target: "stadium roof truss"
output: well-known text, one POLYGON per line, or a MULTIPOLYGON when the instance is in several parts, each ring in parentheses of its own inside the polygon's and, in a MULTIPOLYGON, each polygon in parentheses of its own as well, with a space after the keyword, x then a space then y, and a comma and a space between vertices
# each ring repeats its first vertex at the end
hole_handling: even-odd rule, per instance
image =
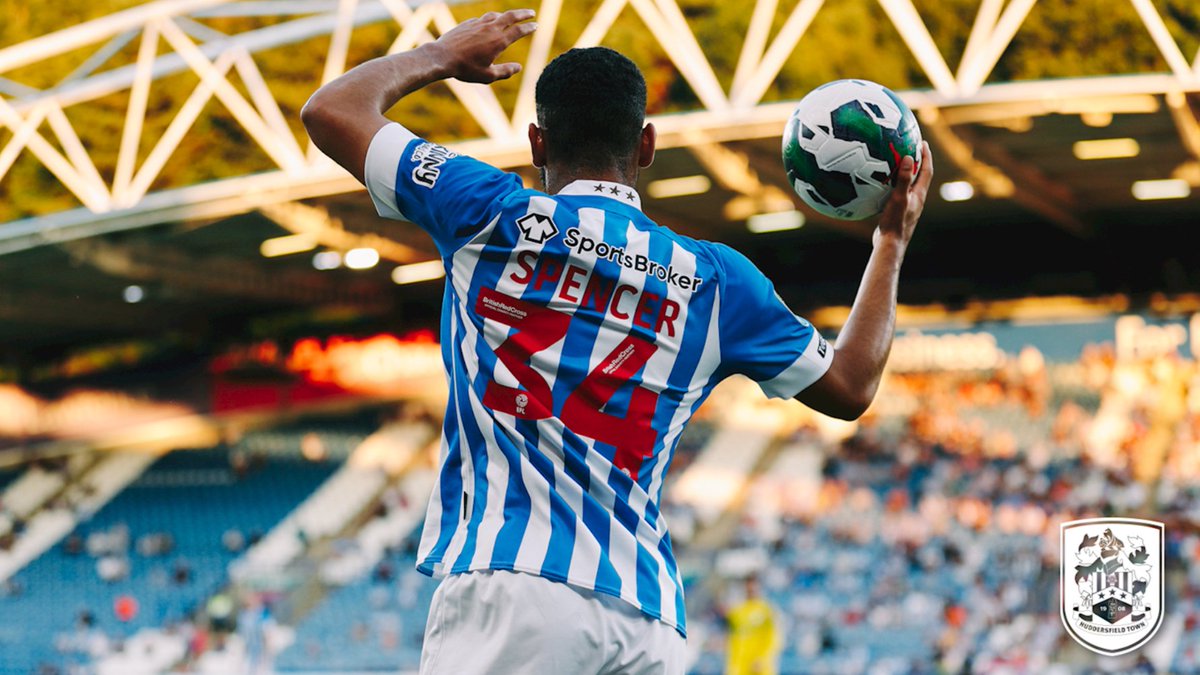
MULTIPOLYGON (((81 208, 5 224, 0 230, 0 254, 171 221, 225 216, 259 208, 284 221, 290 212, 270 205, 359 189, 351 178, 291 131, 254 58, 257 52, 322 36, 330 36, 322 82, 343 73, 356 28, 387 20, 401 27, 390 53, 412 48, 457 24, 447 2, 407 2, 403 0, 158 0, 0 50, 0 123, 13 133, 0 152, 0 181, 26 148, 83 204, 81 208), (218 99, 277 169, 169 190, 151 190, 154 181, 211 99, 218 99), (63 110, 125 90, 129 99, 114 175, 106 182, 63 110), (138 157, 150 92, 161 79, 189 69, 200 82, 140 163, 138 157), (3 77, 15 70, 91 46, 94 54, 53 88, 36 90, 3 77), (199 21, 217 17, 270 17, 271 25, 233 34, 220 33, 199 21), (139 46, 135 63, 105 69, 110 59, 136 39, 139 46), (248 93, 245 97, 230 81, 235 72, 248 93), (39 131, 46 124, 58 147, 39 131)), ((982 0, 957 70, 946 62, 912 0, 877 0, 933 86, 931 90, 901 92, 952 161, 990 196, 1013 197, 1069 231, 1086 234, 1055 183, 1012 162, 985 163, 974 157, 971 140, 957 137, 950 124, 1024 113, 1119 111, 1144 106, 1147 96, 1164 95, 1186 148, 1200 159, 1200 128, 1183 95, 1200 89, 1200 54, 1188 61, 1150 0, 1130 0, 1170 72, 988 84, 988 78, 1036 0, 982 0)), ((762 100, 813 21, 825 0, 801 0, 772 35, 779 0, 756 0, 730 88, 724 88, 676 0, 604 0, 596 5, 575 45, 599 45, 622 12, 632 8, 696 94, 701 108, 687 113, 655 116, 661 147, 688 147, 722 185, 742 185, 750 198, 776 200, 780 197, 726 157, 725 142, 777 136, 794 104, 762 100)), ((533 84, 548 59, 564 0, 540 0, 539 30, 532 39, 514 111, 507 112, 489 87, 452 81, 448 86, 486 134, 481 138, 460 140, 458 149, 507 168, 527 162, 523 127, 533 116, 533 84)))

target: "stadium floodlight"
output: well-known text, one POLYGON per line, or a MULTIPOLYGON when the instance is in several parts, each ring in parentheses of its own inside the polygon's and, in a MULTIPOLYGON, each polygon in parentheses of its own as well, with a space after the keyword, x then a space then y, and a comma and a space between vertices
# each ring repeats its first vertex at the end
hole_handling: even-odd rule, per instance
POLYGON ((707 175, 695 175, 651 181, 647 186, 647 191, 650 196, 657 199, 685 196, 706 193, 711 187, 711 181, 707 175))
POLYGON ((965 181, 950 181, 942 184, 938 190, 943 200, 950 202, 959 202, 969 200, 974 196, 975 192, 973 185, 969 182, 965 181))
POLYGON ((445 268, 440 260, 429 261, 399 266, 394 269, 391 276, 393 281, 397 284, 409 284, 438 279, 445 276, 445 268))
POLYGON ((344 257, 344 263, 347 268, 355 270, 363 270, 372 268, 376 266, 380 259, 379 253, 376 249, 367 247, 357 248, 347 251, 344 257))
POLYGON ((1145 180, 1133 182, 1132 193, 1136 199, 1142 200, 1182 199, 1191 195, 1190 185, 1183 179, 1163 179, 1161 180, 1145 180))
POLYGON ((123 289, 122 295, 125 302, 131 304, 135 304, 141 302, 145 296, 145 291, 141 286, 135 285, 129 285, 123 289))
POLYGON ((260 252, 263 257, 272 258, 310 251, 316 247, 318 243, 314 236, 307 234, 292 234, 264 240, 260 245, 260 252))
POLYGON ((784 211, 751 215, 746 221, 747 229, 755 234, 799 229, 804 224, 806 219, 803 213, 797 210, 784 211))
POLYGON ((1104 139, 1077 141, 1073 145, 1074 156, 1081 160, 1094 160, 1136 157, 1140 152, 1140 146, 1134 138, 1113 138, 1111 139, 1104 139))
POLYGON ((342 265, 342 257, 340 253, 336 251, 321 251, 314 255, 312 263, 314 268, 318 270, 324 271, 336 269, 342 265))

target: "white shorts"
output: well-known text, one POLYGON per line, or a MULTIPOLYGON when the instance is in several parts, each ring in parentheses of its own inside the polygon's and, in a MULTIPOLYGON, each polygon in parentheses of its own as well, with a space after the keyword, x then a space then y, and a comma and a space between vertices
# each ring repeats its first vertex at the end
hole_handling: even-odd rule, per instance
POLYGON ((672 627, 642 614, 638 609, 618 598, 523 573, 503 571, 480 571, 447 576, 440 584, 432 600, 425 636, 420 669, 421 675, 455 675, 527 673, 541 675, 585 675, 609 673, 657 675, 681 675, 685 672, 686 640, 672 627))

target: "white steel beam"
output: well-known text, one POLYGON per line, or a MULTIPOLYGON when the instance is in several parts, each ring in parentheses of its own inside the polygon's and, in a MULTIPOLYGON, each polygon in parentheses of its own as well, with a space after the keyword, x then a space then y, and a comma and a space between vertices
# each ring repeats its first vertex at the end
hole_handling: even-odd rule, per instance
POLYGON ((522 77, 513 116, 513 125, 514 135, 520 135, 523 131, 523 127, 535 119, 535 89, 536 83, 548 61, 562 6, 562 0, 543 0, 536 18, 540 26, 532 37, 528 55, 522 71, 522 77))
MULTIPOLYGON (((148 191, 150 186, 212 96, 214 88, 208 81, 201 81, 180 109, 143 163, 131 185, 130 192, 139 199, 148 191)), ((223 77, 227 73, 235 59, 235 52, 228 52, 219 57, 213 69, 223 77)))
POLYGON ((1177 91, 1167 93, 1165 98, 1183 145, 1196 161, 1200 161, 1200 123, 1193 112, 1185 94, 1177 91))
POLYGON ((287 16, 333 12, 337 10, 340 0, 290 0, 283 2, 276 0, 251 0, 243 2, 227 2, 217 6, 197 11, 193 14, 198 18, 226 18, 249 17, 287 16))
POLYGON ((213 88, 216 95, 247 132, 278 166, 288 171, 297 171, 306 163, 296 149, 294 139, 289 131, 286 136, 279 136, 271 131, 256 111, 226 79, 174 23, 168 19, 162 21, 162 36, 184 59, 196 74, 213 88))
POLYGON ((633 0, 635 6, 652 33, 659 36, 658 41, 707 109, 720 110, 728 107, 729 102, 709 62, 675 0, 658 0, 652 4, 650 0, 633 0), (655 26, 660 26, 661 33, 654 30, 655 26))
POLYGON ((226 52, 218 58, 218 62, 227 54, 234 58, 234 66, 243 84, 246 88, 257 111, 267 125, 274 133, 276 137, 286 144, 290 141, 295 155, 300 156, 301 150, 278 104, 269 88, 252 56, 241 47, 226 52))
POLYGON ((157 53, 160 22, 156 20, 147 24, 143 32, 136 63, 136 74, 126 112, 126 116, 119 148, 112 191, 114 199, 120 204, 127 206, 136 202, 136 197, 129 198, 128 189, 134 173, 146 111, 151 82, 151 69, 157 53))
MULTIPOLYGON (((26 146, 49 171, 91 211, 96 213, 106 211, 111 207, 107 192, 97 193, 94 185, 90 185, 87 180, 80 176, 75 167, 38 133, 34 132, 28 139, 26 146)), ((22 117, 0 97, 0 124, 15 130, 23 124, 22 117)), ((33 114, 43 115, 54 106, 48 101, 33 114)))
POLYGON ((982 0, 962 54, 957 73, 957 78, 960 84, 964 81, 964 74, 979 57, 980 53, 994 30, 1004 4, 1004 0, 982 0))
POLYGON ((38 128, 45 118, 48 106, 41 106, 31 111, 25 118, 15 125, 8 124, 13 134, 0 153, 0 179, 4 176, 20 154, 36 134, 38 128))
MULTIPOLYGON (((252 53, 299 42, 330 33, 336 24, 336 15, 327 14, 303 18, 242 33, 220 40, 205 43, 198 48, 206 58, 214 59, 226 50, 240 47, 252 53)), ((66 83, 55 88, 13 101, 13 106, 20 112, 45 99, 53 98, 66 107, 98 98, 129 88, 134 80, 135 65, 130 65, 98 73, 81 81, 66 83)), ((385 20, 391 15, 379 0, 361 3, 354 15, 354 26, 361 26, 385 20)), ((155 61, 152 75, 155 80, 183 71, 189 66, 178 54, 165 54, 155 61)))
POLYGON ((1161 16, 1150 0, 1131 0, 1134 6, 1160 52, 1175 75, 1185 81, 1197 79, 1197 75, 1190 66, 1178 45, 1169 32, 1161 16))
MULTIPOLYGON (((42 91, 2 78, 0 90, 15 98, 0 101, 0 124, 14 134, 0 153, 0 178, 26 148, 85 205, 82 209, 11 223, 0 229, 0 250, 12 250, 176 219, 224 215, 266 204, 354 189, 358 186, 319 152, 306 156, 252 56, 258 51, 329 35, 331 42, 322 82, 343 73, 355 27, 391 19, 401 27, 391 51, 410 48, 449 30, 457 21, 448 7, 457 1, 393 0, 161 0, 0 50, 0 74, 94 44, 98 49, 60 85, 42 91), (281 170, 157 193, 147 191, 214 95, 281 170), (121 91, 130 91, 112 196, 63 110, 72 105, 121 91), (146 108, 156 79, 188 69, 200 76, 200 82, 142 163, 137 166, 146 108), (226 36, 193 20, 221 16, 299 17, 281 23, 226 36), (139 57, 134 64, 100 71, 139 32, 143 33, 139 57), (60 152, 38 130, 47 121, 63 147, 60 152), (230 82, 229 70, 236 68, 249 99, 230 82), (159 35, 175 50, 158 56, 159 35)), ((1025 106, 1035 115, 1051 111, 1065 112, 1105 96, 1105 105, 1200 90, 1200 56, 1189 64, 1150 0, 1131 0, 1171 72, 986 85, 988 77, 1037 0, 982 0, 961 61, 953 74, 911 0, 878 0, 935 89, 901 94, 915 108, 940 109, 948 120, 1025 106)), ((600 44, 623 11, 630 5, 700 100, 701 111, 653 117, 664 148, 694 144, 693 130, 700 129, 706 143, 777 136, 794 103, 762 103, 762 99, 818 15, 824 0, 799 0, 772 38, 779 0, 756 0, 728 95, 676 0, 603 0, 592 12, 575 45, 600 44)), ((538 31, 532 38, 513 112, 506 111, 490 88, 450 80, 447 85, 484 131, 484 138, 452 144, 458 149, 507 168, 529 161, 522 126, 533 118, 535 81, 550 57, 564 3, 560 0, 541 0, 538 31)))
POLYGON ((755 5, 747 32, 737 63, 731 87, 731 97, 737 98, 751 75, 760 64, 778 4, 778 0, 759 0, 755 5))
POLYGON ((322 86, 331 81, 345 72, 346 60, 350 44, 350 37, 353 26, 351 19, 358 4, 357 0, 340 0, 337 11, 335 26, 331 34, 331 38, 321 82, 322 86))
POLYGON ((958 88, 957 83, 922 19, 910 0, 878 0, 900 35, 937 91, 944 96, 954 96, 958 88))
MULTIPOLYGON (((105 204, 104 208, 109 208, 110 196, 104 181, 87 151, 62 109, 57 106, 51 106, 47 112, 47 121, 59 140, 82 183, 90 185, 90 191, 96 200, 105 204)), ((4 171, 0 171, 1 177, 4 171)))
POLYGON ((787 60, 792 54, 825 0, 802 0, 791 13, 751 76, 732 102, 734 108, 749 108, 759 103, 787 60))
POLYGON ((628 3, 628 0, 604 0, 604 2, 592 16, 573 47, 580 48, 597 46, 611 28, 616 19, 628 3))
POLYGON ((72 82, 82 79, 92 74, 117 53, 125 47, 140 31, 135 28, 118 34, 113 37, 66 77, 60 84, 72 82))
POLYGON ((156 19, 189 13, 228 1, 224 0, 158 0, 96 19, 14 45, 0 49, 0 73, 38 62, 57 55, 69 52, 129 30, 139 30, 156 19))
POLYGON ((983 85, 1034 5, 1037 0, 1010 0, 997 21, 993 30, 989 32, 987 41, 970 62, 963 64, 958 81, 960 96, 971 96, 983 85))

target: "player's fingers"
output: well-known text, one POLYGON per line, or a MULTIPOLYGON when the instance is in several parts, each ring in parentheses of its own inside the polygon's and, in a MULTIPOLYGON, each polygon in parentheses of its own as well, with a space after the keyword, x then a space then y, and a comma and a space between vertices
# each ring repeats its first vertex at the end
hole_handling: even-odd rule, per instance
POLYGON ((515 75, 520 72, 522 68, 521 64, 513 62, 496 64, 487 68, 487 73, 494 81, 507 79, 515 75))
POLYGON ((925 192, 929 190, 934 172, 934 165, 931 151, 927 142, 922 142, 920 169, 916 183, 916 188, 925 192))
POLYGON ((489 11, 480 16, 479 20, 484 22, 493 21, 502 15, 494 11, 489 11))
POLYGON ((535 10, 531 9, 516 9, 504 12, 500 17, 500 23, 503 25, 509 25, 530 20, 536 16, 535 10))
POLYGON ((535 22, 527 22, 525 23, 519 23, 510 26, 504 31, 510 44, 536 31, 539 25, 535 22))
POLYGON ((906 155, 902 157, 900 162, 893 174, 895 181, 895 190, 901 193, 906 193, 913 180, 914 166, 914 161, 912 157, 906 155))

